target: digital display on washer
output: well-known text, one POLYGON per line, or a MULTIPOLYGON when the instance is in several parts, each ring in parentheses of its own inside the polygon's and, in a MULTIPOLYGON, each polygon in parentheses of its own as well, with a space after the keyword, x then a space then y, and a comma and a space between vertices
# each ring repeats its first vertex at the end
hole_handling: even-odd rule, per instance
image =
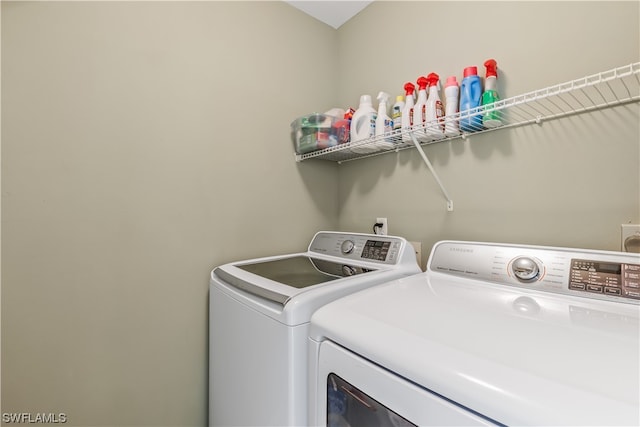
POLYGON ((569 289, 588 292, 634 299, 640 299, 640 264, 612 263, 581 259, 572 259, 569 280, 569 289))
POLYGON ((367 240, 363 248, 361 257, 366 259, 370 259, 378 261, 385 261, 389 252, 391 242, 385 241, 367 240))

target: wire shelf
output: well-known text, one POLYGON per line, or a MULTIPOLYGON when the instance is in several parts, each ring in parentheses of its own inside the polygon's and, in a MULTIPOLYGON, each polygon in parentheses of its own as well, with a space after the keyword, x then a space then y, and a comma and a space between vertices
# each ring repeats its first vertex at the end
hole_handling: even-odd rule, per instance
POLYGON ((461 112, 408 129, 396 130, 386 135, 348 143, 304 154, 296 154, 296 161, 318 158, 339 163, 414 148, 413 136, 422 145, 431 144, 511 127, 520 126, 611 107, 628 103, 640 101, 640 62, 631 64, 532 92, 498 101, 494 103, 461 112), (460 129, 461 125, 466 131, 446 135, 436 131, 439 139, 434 139, 429 136, 434 128, 460 129), (482 117, 486 114, 491 114, 494 120, 485 122, 494 127, 484 127, 482 117))

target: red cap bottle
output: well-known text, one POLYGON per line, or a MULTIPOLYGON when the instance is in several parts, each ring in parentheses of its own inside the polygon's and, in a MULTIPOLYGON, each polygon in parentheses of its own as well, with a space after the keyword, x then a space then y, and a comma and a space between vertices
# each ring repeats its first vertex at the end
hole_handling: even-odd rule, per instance
POLYGON ((408 96, 413 96, 415 90, 415 86, 413 83, 409 82, 407 82, 406 84, 405 82, 404 89, 407 97, 408 96))
POLYGON ((470 66, 472 67, 467 67, 465 68, 463 73, 463 77, 473 76, 477 76, 478 75, 477 68, 476 66, 470 66))

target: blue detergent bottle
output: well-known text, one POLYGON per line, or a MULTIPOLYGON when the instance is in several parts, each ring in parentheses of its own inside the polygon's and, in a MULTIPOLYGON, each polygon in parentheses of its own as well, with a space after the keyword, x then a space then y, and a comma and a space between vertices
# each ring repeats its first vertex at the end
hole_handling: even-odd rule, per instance
POLYGON ((467 110, 474 109, 480 106, 482 95, 482 90, 480 78, 478 74, 476 66, 464 68, 463 79, 460 88, 460 105, 459 110, 461 115, 460 122, 460 130, 467 132, 472 132, 482 130, 482 116, 480 111, 474 111, 469 117, 466 112, 467 110))

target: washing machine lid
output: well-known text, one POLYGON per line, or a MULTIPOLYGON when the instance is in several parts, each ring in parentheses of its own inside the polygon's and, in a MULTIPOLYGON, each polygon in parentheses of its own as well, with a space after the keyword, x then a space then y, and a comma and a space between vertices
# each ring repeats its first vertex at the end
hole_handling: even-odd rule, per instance
POLYGON ((214 270, 214 274, 235 287, 251 294, 256 295, 283 306, 293 297, 314 286, 344 278, 373 272, 380 269, 370 265, 366 266, 346 263, 345 260, 334 260, 311 256, 307 252, 288 256, 267 258, 236 263, 219 267, 214 270))
POLYGON ((348 296, 319 309, 312 317, 310 334, 313 340, 330 340, 425 388, 499 423, 510 425, 640 425, 640 347, 639 306, 505 287, 499 285, 429 273, 424 273, 398 280, 348 296))
POLYGON ((271 280, 299 289, 338 279, 346 276, 345 272, 347 267, 353 269, 348 271, 354 274, 360 274, 373 271, 373 269, 364 269, 353 266, 349 266, 343 262, 336 262, 304 255, 299 255, 291 257, 236 265, 238 268, 271 280))

